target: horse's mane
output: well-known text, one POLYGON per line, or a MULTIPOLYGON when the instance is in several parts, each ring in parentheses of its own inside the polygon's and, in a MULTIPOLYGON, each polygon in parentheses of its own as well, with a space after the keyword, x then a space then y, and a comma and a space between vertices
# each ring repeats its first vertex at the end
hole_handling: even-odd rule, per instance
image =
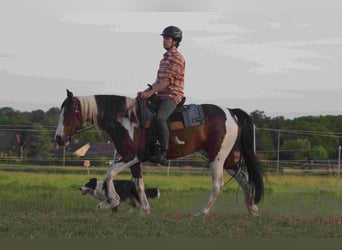
POLYGON ((126 103, 127 115, 130 121, 137 124, 139 123, 139 121, 136 108, 136 103, 137 103, 136 99, 128 98, 126 98, 126 103))
POLYGON ((101 115, 101 121, 108 121, 112 123, 113 119, 117 119, 120 117, 126 117, 133 123, 138 124, 139 122, 136 109, 136 100, 128 97, 115 95, 95 95, 95 103, 96 101, 98 111, 101 115))
POLYGON ((81 107, 81 110, 83 122, 87 122, 86 121, 93 123, 97 128, 98 126, 98 119, 97 121, 98 114, 98 110, 96 100, 94 96, 83 96, 81 97, 76 97, 79 99, 81 107))

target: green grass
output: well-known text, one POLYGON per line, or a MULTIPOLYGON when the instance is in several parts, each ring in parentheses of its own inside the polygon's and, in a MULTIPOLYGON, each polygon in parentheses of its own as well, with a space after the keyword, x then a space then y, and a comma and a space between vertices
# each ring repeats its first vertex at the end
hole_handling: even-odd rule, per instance
MULTIPOLYGON (((249 215, 244 204, 242 192, 234 182, 227 184, 215 205, 211 215, 204 217, 197 217, 193 215, 205 204, 209 194, 211 181, 209 176, 205 174, 190 175, 185 173, 168 176, 161 170, 156 171, 150 170, 146 171, 145 180, 145 187, 158 186, 161 191, 160 199, 151 200, 152 213, 148 216, 141 216, 138 208, 132 209, 126 204, 121 205, 118 213, 114 214, 109 209, 95 210, 97 200, 80 195, 78 188, 91 177, 104 178, 105 169, 102 174, 95 172, 89 175, 81 168, 63 169, 55 167, 55 171, 47 171, 41 167, 36 168, 32 167, 20 170, 16 169, 12 172, 8 169, 0 172, 0 238, 6 239, 39 238, 135 238, 235 238, 239 239, 252 238, 342 238, 342 195, 335 177, 278 175, 268 176, 264 201, 259 205, 260 217, 254 217, 249 215)), ((117 178, 124 179, 129 179, 129 173, 125 172, 117 178)), ((224 180, 228 181, 230 177, 226 176, 224 180)))

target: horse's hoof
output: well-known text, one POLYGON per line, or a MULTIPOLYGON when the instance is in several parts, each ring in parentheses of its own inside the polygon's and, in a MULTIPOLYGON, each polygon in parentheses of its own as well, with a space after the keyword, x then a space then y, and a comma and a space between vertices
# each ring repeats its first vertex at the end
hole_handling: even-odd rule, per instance
POLYGON ((118 209, 119 205, 117 206, 111 208, 111 209, 113 213, 117 213, 118 211, 118 209))
POLYGON ((147 215, 147 216, 150 215, 150 209, 143 209, 140 211, 140 215, 144 216, 147 215))
POLYGON ((201 217, 202 215, 202 217, 206 216, 210 214, 210 211, 206 209, 204 209, 194 214, 195 217, 201 217))
POLYGON ((248 207, 248 210, 250 214, 257 217, 258 215, 259 217, 259 213, 257 212, 259 212, 258 208, 254 203, 253 205, 248 207))

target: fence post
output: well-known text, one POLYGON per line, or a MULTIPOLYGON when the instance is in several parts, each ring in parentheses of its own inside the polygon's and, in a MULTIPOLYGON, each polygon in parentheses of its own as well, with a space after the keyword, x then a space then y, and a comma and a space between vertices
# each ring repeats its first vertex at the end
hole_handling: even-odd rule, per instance
POLYGON ((341 157, 341 145, 339 145, 338 150, 338 186, 339 190, 341 188, 340 175, 340 169, 341 163, 340 165, 341 157))
POLYGON ((168 177, 170 174, 170 162, 172 161, 168 160, 167 174, 168 177))
POLYGON ((278 173, 280 172, 280 168, 279 164, 280 158, 279 160, 280 156, 280 130, 278 130, 278 135, 277 150, 277 169, 278 173))
POLYGON ((64 144, 63 149, 63 155, 62 166, 65 166, 65 161, 66 161, 65 157, 66 151, 66 147, 64 144))

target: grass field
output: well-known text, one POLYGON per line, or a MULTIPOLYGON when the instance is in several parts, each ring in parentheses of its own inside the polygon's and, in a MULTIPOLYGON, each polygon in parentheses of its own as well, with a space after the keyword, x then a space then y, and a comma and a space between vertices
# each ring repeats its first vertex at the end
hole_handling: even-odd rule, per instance
MULTIPOLYGON (((78 188, 91 177, 103 179, 106 169, 90 170, 90 176, 83 168, 0 166, 0 238, 7 239, 39 238, 37 239, 52 238, 64 239, 71 238, 156 238, 234 238, 238 239, 255 238, 342 238, 342 195, 336 176, 323 176, 307 174, 299 175, 284 174, 267 176, 264 201, 259 205, 260 217, 254 217, 249 215, 244 204, 242 192, 234 181, 228 183, 229 177, 225 176, 227 183, 215 205, 211 215, 203 217, 193 216, 204 204, 209 194, 211 181, 208 171, 192 173, 185 171, 172 171, 168 177, 166 169, 144 170, 146 187, 158 186, 161 191, 161 197, 151 201, 151 216, 141 216, 138 208, 132 209, 126 204, 121 205, 118 213, 114 214, 108 209, 94 211, 97 201, 89 197, 81 196, 78 188)), ((121 179, 130 179, 130 173, 126 172, 117 177, 121 179)))

